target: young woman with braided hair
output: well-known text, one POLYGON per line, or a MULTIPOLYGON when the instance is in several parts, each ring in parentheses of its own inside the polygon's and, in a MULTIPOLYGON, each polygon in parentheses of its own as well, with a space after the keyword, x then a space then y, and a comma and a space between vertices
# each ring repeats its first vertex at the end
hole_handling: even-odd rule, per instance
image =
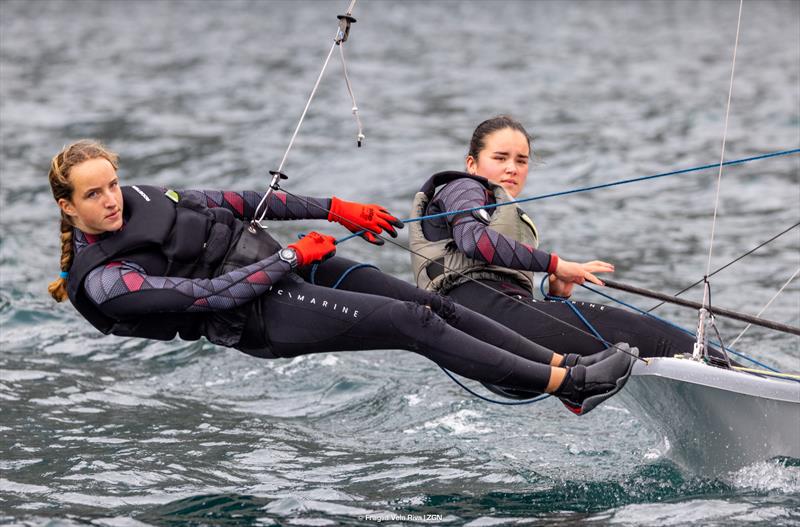
MULTIPOLYGON (((624 354, 612 354, 608 359, 588 367, 580 378, 570 377, 566 368, 552 366, 563 362, 563 358, 495 322, 435 294, 417 288, 374 269, 363 269, 342 281, 339 276, 355 263, 341 258, 330 258, 335 252, 334 237, 312 232, 284 249, 262 229, 248 226, 263 195, 257 192, 170 190, 145 185, 120 187, 117 155, 94 141, 80 141, 64 148, 52 161, 49 176, 52 193, 61 210, 61 277, 49 286, 56 301, 68 299, 87 320, 103 333, 165 340, 201 338, 263 358, 292 357, 310 353, 372 349, 404 349, 414 351, 465 377, 535 393, 550 392, 579 404, 599 401, 626 379, 632 361, 624 354), (319 263, 313 284, 306 281, 313 263, 319 263), (340 289, 330 287, 338 280, 340 289)), ((337 222, 375 244, 383 243, 377 235, 384 232, 394 236, 402 223, 378 205, 296 196, 274 191, 268 198, 266 218, 270 220, 321 219, 337 222)))

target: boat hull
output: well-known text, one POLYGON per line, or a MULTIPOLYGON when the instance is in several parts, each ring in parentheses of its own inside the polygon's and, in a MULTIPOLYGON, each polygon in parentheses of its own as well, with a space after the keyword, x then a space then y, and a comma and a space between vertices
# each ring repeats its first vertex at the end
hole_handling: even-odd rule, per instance
POLYGON ((657 358, 637 363, 625 388, 620 394, 620 398, 632 412, 650 424, 668 439, 670 447, 667 455, 682 467, 695 473, 712 476, 735 470, 753 463, 777 457, 800 458, 800 383, 790 380, 764 377, 710 366, 687 359, 671 358, 657 358))

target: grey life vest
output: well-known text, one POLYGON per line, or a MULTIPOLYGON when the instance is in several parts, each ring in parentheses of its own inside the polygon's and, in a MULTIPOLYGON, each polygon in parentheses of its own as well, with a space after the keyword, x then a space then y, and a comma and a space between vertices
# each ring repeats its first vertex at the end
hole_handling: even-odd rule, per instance
MULTIPOLYGON (((418 287, 445 294, 454 287, 472 279, 482 280, 513 281, 530 292, 533 288, 533 272, 492 265, 468 257, 459 250, 451 236, 436 240, 426 238, 422 222, 412 222, 409 226, 409 235, 413 273, 418 287)), ((496 232, 537 249, 539 236, 533 221, 520 209, 514 206, 507 205, 481 210, 475 216, 496 232)), ((432 175, 416 194, 413 202, 411 217, 419 217, 430 214, 429 207, 437 188, 460 178, 471 178, 481 183, 494 197, 498 205, 512 200, 502 187, 483 178, 465 173, 448 171, 432 175)))

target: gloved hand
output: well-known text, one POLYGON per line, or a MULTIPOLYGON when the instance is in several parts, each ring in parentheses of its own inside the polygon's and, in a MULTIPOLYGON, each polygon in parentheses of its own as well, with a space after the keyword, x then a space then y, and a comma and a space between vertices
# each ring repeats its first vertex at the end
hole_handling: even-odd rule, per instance
POLYGON ((287 246, 294 249, 297 255, 298 261, 298 266, 308 265, 315 262, 322 261, 334 255, 336 250, 334 237, 322 234, 312 231, 298 241, 287 246))
POLYGON ((334 196, 331 200, 331 204, 328 217, 328 221, 340 223, 353 233, 365 231, 361 236, 369 242, 378 245, 384 245, 383 240, 375 235, 385 231, 393 237, 397 236, 395 228, 403 228, 403 223, 393 216, 385 209, 379 205, 344 201, 334 196))

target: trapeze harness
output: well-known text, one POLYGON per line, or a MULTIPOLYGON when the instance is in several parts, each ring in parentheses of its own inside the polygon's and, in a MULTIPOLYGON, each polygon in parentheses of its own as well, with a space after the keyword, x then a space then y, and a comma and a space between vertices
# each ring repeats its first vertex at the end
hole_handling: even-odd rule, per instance
MULTIPOLYGON (((409 227, 412 267, 416 283, 421 288, 443 293, 472 280, 512 281, 527 291, 533 291, 533 271, 494 265, 468 257, 456 245, 452 237, 452 231, 448 224, 459 222, 464 215, 473 217, 497 233, 518 241, 533 249, 538 248, 539 234, 533 222, 519 207, 501 206, 493 209, 491 214, 485 209, 455 215, 448 221, 433 222, 429 221, 411 223, 409 227)), ((412 208, 412 218, 442 212, 434 207, 429 210, 436 189, 457 180, 466 178, 476 181, 485 187, 486 202, 502 204, 512 200, 502 187, 489 181, 485 178, 461 172, 439 172, 430 177, 415 196, 412 208)))
POLYGON ((198 200, 187 197, 179 198, 177 193, 150 186, 121 187, 124 205, 125 227, 113 235, 88 246, 75 256, 68 278, 68 296, 73 305, 91 324, 103 333, 171 341, 176 335, 185 340, 196 340, 202 336, 214 343, 228 346, 237 345, 250 310, 249 304, 232 309, 202 313, 177 313, 169 312, 141 315, 127 319, 117 320, 102 312, 86 295, 84 282, 90 271, 103 264, 120 259, 136 264, 149 275, 194 278, 210 278, 253 263, 277 252, 282 247, 263 230, 249 233, 231 211, 220 207, 210 208, 198 200))

